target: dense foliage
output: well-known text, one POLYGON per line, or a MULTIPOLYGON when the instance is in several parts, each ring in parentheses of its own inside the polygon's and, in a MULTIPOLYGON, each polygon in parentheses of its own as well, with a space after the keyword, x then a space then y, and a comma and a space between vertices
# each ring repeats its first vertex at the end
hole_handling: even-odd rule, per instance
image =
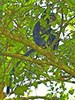
MULTIPOLYGON (((45 100, 69 100, 69 94, 72 95, 75 93, 74 89, 72 88, 66 92, 65 84, 66 82, 75 84, 74 78, 75 80, 75 0, 0 0, 0 100, 2 100, 7 96, 3 91, 4 87, 6 86, 10 86, 11 90, 9 95, 14 94, 16 98, 13 99, 22 100, 29 100, 29 99, 33 100, 39 98, 45 100), (37 21, 41 21, 41 23, 45 28, 50 27, 45 23, 45 19, 50 17, 50 12, 53 12, 55 17, 57 19, 50 23, 53 30, 52 31, 53 34, 57 33, 56 38, 53 42, 52 45, 46 48, 45 47, 43 48, 35 44, 32 36, 34 27, 37 22, 37 21), (45 96, 30 96, 31 91, 31 87, 34 86, 35 90, 41 82, 42 83, 47 86, 49 90, 48 91, 45 96), (22 55, 30 49, 31 48, 32 48, 37 51, 31 54, 31 55, 27 57, 26 57, 22 55), (60 38, 59 47, 55 50, 52 49, 54 45, 59 38, 60 38), (46 14, 45 18, 42 19, 40 19, 40 16, 44 14, 45 8, 46 10, 46 14), (16 62, 21 61, 19 65, 16 68, 16 62), (12 70, 13 68, 14 66, 14 71, 12 70)), ((46 34, 45 38, 45 42, 46 41, 48 37, 46 34)))

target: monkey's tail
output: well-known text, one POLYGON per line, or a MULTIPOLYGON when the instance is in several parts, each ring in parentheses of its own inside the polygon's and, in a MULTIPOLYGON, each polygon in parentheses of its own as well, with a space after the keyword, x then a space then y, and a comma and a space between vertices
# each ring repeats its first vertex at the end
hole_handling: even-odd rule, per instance
POLYGON ((30 49, 29 51, 24 54, 24 56, 29 56, 32 52, 36 51, 34 49, 30 49))

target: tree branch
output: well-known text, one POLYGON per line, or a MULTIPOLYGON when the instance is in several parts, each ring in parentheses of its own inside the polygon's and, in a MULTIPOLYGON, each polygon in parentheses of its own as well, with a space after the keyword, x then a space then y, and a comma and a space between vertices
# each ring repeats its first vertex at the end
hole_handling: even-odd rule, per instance
POLYGON ((75 71, 72 69, 71 69, 60 61, 59 63, 58 60, 55 56, 53 52, 49 51, 49 52, 43 49, 34 43, 31 42, 25 38, 26 39, 20 38, 22 37, 17 37, 14 35, 13 35, 2 27, 0 27, 0 34, 2 34, 13 40, 17 41, 15 42, 23 43, 23 44, 28 46, 32 48, 42 54, 47 57, 51 65, 52 65, 62 70, 63 70, 68 73, 74 77, 75 77, 75 71))
MULTIPOLYGON (((36 99, 43 99, 46 100, 44 99, 51 100, 57 100, 57 97, 56 96, 52 97, 42 96, 31 96, 27 97, 22 97, 19 99, 23 100, 36 99)), ((19 98, 14 98, 12 99, 6 99, 9 100, 15 100, 19 98)))
POLYGON ((1 53, 0 51, 0 55, 7 56, 14 58, 17 58, 23 61, 29 61, 37 64, 40 65, 44 66, 44 64, 50 65, 50 62, 48 62, 44 60, 36 60, 29 57, 24 56, 19 54, 15 54, 7 53, 1 53))

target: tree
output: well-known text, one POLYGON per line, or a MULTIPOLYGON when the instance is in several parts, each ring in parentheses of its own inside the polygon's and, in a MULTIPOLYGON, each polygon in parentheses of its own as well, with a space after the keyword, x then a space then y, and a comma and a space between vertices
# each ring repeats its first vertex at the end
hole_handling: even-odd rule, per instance
MULTIPOLYGON (((0 84, 0 99, 3 100, 6 96, 6 95, 3 91, 4 87, 9 85, 11 89, 10 95, 13 93, 17 96, 16 99, 23 100, 28 99, 26 100, 33 99, 31 100, 38 98, 46 100, 68 100, 69 98, 69 94, 73 95, 75 89, 71 88, 66 94, 65 82, 71 83, 75 83, 73 79, 75 78, 75 24, 75 9, 74 4, 75 4, 74 0, 47 0, 45 2, 42 0, 10 0, 12 1, 5 0, 1 0, 0 3, 0 23, 1 21, 0 28, 0 84), (37 21, 40 20, 42 25, 47 28, 48 27, 44 21, 46 19, 40 19, 40 15, 45 13, 44 12, 46 8, 47 12, 45 18, 49 18, 49 12, 53 12, 56 18, 57 19, 50 23, 53 30, 52 31, 53 34, 58 33, 55 40, 53 41, 52 45, 46 48, 43 48, 35 44, 32 37, 33 29, 37 21), (44 96, 31 96, 29 95, 25 96, 25 92, 26 93, 30 94, 31 88, 29 87, 34 86, 36 89, 40 83, 46 84, 45 85, 50 88, 49 93, 44 96), (31 55, 27 57, 26 57, 22 55, 30 49, 31 48, 32 48, 37 52, 32 53, 31 55), (62 38, 59 40, 63 43, 59 43, 58 49, 54 50, 52 49, 55 43, 58 41, 59 37, 62 38), (19 65, 16 68, 16 62, 21 61, 19 65), (12 70, 14 66, 14 71, 12 71, 12 70), (60 84, 59 88, 58 84, 60 84)), ((45 36, 45 40, 47 40, 48 36, 45 36)))

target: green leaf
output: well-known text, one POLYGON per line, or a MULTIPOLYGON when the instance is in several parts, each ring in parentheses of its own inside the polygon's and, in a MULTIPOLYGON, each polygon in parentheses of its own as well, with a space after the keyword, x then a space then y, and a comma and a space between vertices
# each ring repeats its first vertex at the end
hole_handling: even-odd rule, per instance
POLYGON ((74 7, 75 9, 75 0, 66 0, 68 3, 70 7, 74 7))
POLYGON ((35 80, 33 83, 33 85, 36 89, 38 85, 38 84, 35 80))
POLYGON ((27 85, 26 84, 22 86, 17 86, 15 90, 15 94, 22 95, 24 95, 24 91, 25 93, 28 89, 27 85))
POLYGON ((69 91, 69 92, 72 96, 74 93, 74 89, 72 87, 69 91))

